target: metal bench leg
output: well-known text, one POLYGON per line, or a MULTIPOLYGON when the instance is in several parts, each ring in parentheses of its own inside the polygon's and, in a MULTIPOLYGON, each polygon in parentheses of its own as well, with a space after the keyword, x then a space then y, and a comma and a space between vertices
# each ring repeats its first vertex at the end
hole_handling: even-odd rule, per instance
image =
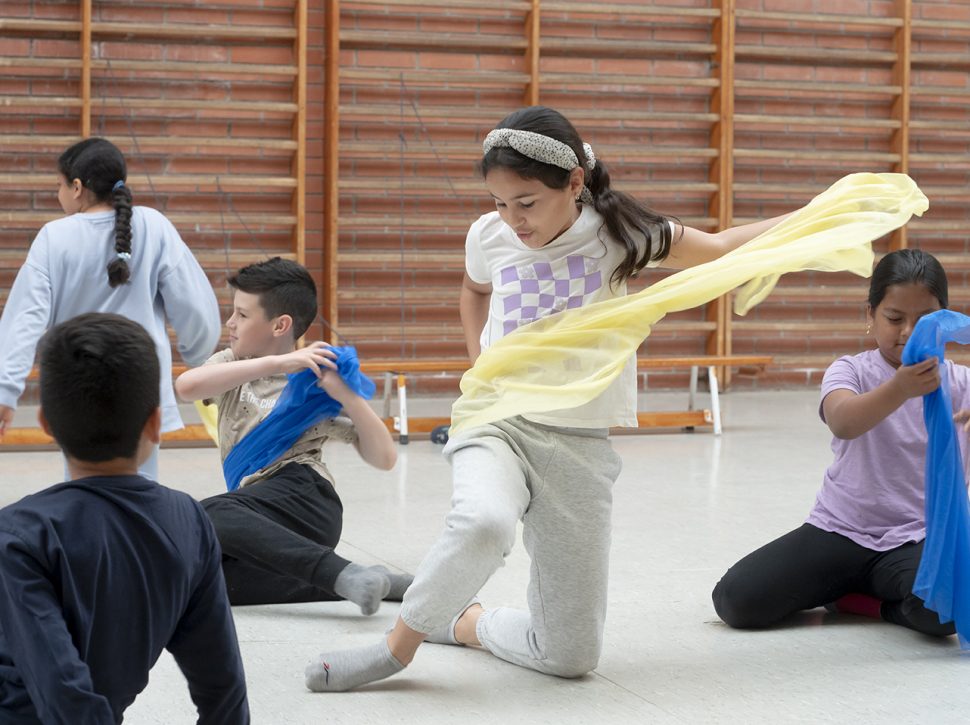
POLYGON ((383 404, 383 417, 387 418, 391 417, 391 403, 392 381, 392 373, 388 372, 384 372, 384 379, 383 404))
POLYGON ((406 446, 409 442, 408 428, 407 405, 406 380, 405 374, 398 374, 399 425, 399 443, 406 446))
POLYGON ((711 405, 711 410, 713 421, 713 431, 715 435, 719 436, 722 432, 719 398, 719 392, 715 366, 709 366, 708 371, 711 405))
POLYGON ((695 410, 696 395, 698 379, 698 366, 691 366, 689 392, 688 411, 692 411, 695 410))

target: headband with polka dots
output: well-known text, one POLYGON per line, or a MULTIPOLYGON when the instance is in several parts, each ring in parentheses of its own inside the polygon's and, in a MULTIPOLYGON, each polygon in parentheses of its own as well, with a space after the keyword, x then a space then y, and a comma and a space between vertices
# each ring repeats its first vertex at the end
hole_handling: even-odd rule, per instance
MULTIPOLYGON (((576 153, 566 144, 551 137, 529 131, 506 128, 499 128, 491 131, 483 140, 483 152, 486 154, 494 148, 508 147, 533 160, 556 166, 568 171, 580 166, 576 153)), ((584 142, 583 146, 586 158, 584 166, 591 171, 595 165, 595 156, 590 145, 584 142)), ((580 198, 583 203, 592 203, 593 199, 588 187, 584 186, 580 198)))

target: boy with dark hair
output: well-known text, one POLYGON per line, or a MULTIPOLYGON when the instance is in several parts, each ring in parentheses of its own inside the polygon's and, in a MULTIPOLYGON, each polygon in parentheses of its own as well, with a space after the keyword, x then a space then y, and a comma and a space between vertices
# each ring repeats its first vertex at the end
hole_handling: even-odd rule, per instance
POLYGON ((366 463, 389 471, 396 463, 396 449, 387 428, 363 398, 351 390, 336 371, 336 352, 320 341, 297 349, 296 340, 304 334, 316 316, 316 286, 305 267, 278 257, 245 267, 228 280, 234 290, 233 313, 227 322, 230 347, 213 355, 204 366, 183 373, 176 381, 176 393, 184 400, 211 400, 217 403, 219 444, 222 460, 268 416, 287 383, 287 374, 310 369, 319 379, 318 385, 341 406, 346 417, 329 418, 305 430, 291 447, 273 462, 241 478, 239 488, 201 502, 215 525, 223 550, 223 569, 232 605, 345 600, 354 601, 367 616, 376 612, 382 599, 400 601, 412 576, 395 574, 380 566, 363 567, 335 554, 342 527, 342 506, 322 457, 322 445, 330 439, 353 443, 366 463))
POLYGON ((22 499, 0 511, 0 721, 15 723, 121 723, 124 711, 148 683, 148 672, 164 648, 171 652, 185 676, 202 724, 250 722, 243 669, 220 565, 221 554, 215 533, 201 506, 185 493, 173 491, 139 475, 138 469, 160 440, 159 365, 153 340, 140 325, 116 314, 86 313, 53 328, 40 342, 41 426, 62 446, 71 480, 22 499))

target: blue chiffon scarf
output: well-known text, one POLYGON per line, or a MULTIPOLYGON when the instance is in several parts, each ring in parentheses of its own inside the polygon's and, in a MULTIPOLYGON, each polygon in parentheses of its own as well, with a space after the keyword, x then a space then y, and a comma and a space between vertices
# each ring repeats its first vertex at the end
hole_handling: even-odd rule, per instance
MULTIPOLYGON (((924 419, 928 434, 925 481, 926 539, 913 590, 939 617, 941 623, 954 621, 962 649, 970 649, 970 506, 964 469, 954 421, 948 377, 941 374, 941 385, 933 392, 924 397, 924 419)), ((902 359, 903 365, 912 365, 935 355, 943 366, 945 343, 970 344, 970 317, 948 310, 941 310, 920 318, 904 349, 902 359)))
MULTIPOLYGON (((270 414, 262 421, 233 448, 222 464, 228 491, 236 490, 243 478, 271 464, 288 451, 304 432, 326 418, 333 418, 343 407, 317 384, 319 380, 312 370, 306 370, 288 375, 288 381, 270 414)), ((373 381, 360 371, 356 349, 350 346, 330 348, 336 353, 337 372, 349 388, 364 399, 370 399, 376 390, 373 381)))

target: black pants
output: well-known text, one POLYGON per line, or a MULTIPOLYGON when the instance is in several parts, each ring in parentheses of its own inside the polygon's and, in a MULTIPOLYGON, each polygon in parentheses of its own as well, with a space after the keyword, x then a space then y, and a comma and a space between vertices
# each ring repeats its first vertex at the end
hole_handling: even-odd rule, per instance
POLYGON ((713 591, 713 602, 718 615, 733 628, 753 628, 769 626, 798 611, 818 607, 851 593, 862 593, 882 600, 881 613, 883 619, 929 635, 943 636, 955 633, 954 623, 940 624, 938 615, 925 607, 923 601, 911 592, 922 553, 923 543, 908 543, 889 551, 877 552, 861 546, 841 535, 824 531, 808 523, 762 547, 742 559, 728 570, 713 591))
POLYGON ((205 499, 202 504, 214 525, 223 553, 223 567, 230 603, 236 605, 340 600, 333 588, 337 575, 350 563, 333 552, 342 531, 342 504, 332 485, 309 467, 299 464, 291 464, 282 468, 275 476, 234 491, 205 499))

